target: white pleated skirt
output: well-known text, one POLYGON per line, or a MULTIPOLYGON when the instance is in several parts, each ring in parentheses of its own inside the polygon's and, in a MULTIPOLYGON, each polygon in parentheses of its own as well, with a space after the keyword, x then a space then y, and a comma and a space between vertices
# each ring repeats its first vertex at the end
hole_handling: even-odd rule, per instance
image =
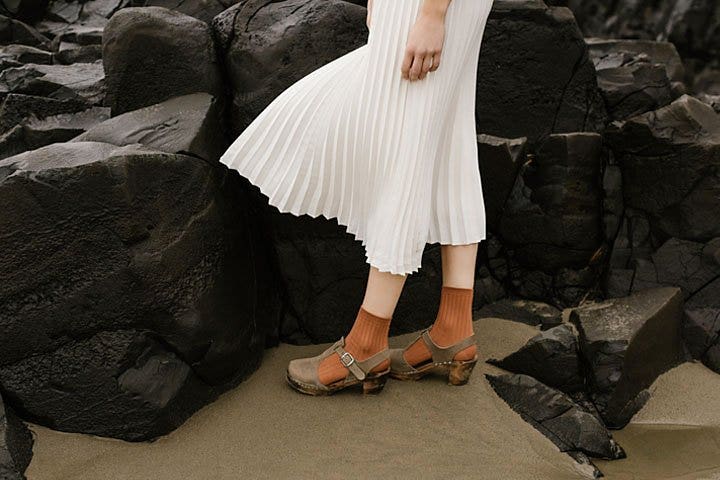
POLYGON ((326 64, 297 81, 275 98, 235 140, 219 160, 255 184, 281 212, 334 218, 365 247, 366 262, 382 271, 406 275, 419 270, 425 243, 460 245, 475 243, 486 238, 486 219, 479 168, 475 121, 477 67, 482 38, 493 0, 452 0, 446 15, 446 33, 439 69, 414 83, 402 78, 401 69, 409 32, 424 0, 375 0, 367 43, 326 64))

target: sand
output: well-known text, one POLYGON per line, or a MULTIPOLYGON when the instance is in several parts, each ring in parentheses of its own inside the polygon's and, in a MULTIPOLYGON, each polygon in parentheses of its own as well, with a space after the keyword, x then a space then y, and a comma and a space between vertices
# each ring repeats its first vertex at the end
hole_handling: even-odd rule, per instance
MULTIPOLYGON (((378 396, 364 397, 356 391, 345 391, 329 397, 311 397, 294 392, 284 381, 285 366, 290 359, 320 353, 327 345, 305 346, 284 345, 267 350, 261 367, 245 382, 202 409, 172 433, 151 443, 133 443, 79 434, 58 432, 36 425, 29 425, 36 435, 35 454, 27 473, 29 480, 239 479, 319 478, 328 479, 353 478, 447 478, 555 480, 590 478, 588 468, 579 465, 523 420, 498 398, 482 374, 502 372, 489 364, 479 363, 469 383, 461 387, 449 387, 442 378, 427 378, 415 383, 390 380, 378 396)), ((614 434, 633 459, 608 462, 600 466, 610 479, 719 478, 712 476, 705 477, 663 476, 667 473, 685 474, 692 471, 714 476, 720 420, 720 377, 699 364, 686 364, 664 375, 654 385, 654 396, 631 425, 614 434), (685 457, 690 464, 673 469, 656 461, 659 453, 672 464, 685 457), (668 448, 647 448, 648 438, 668 448), (668 424, 693 425, 692 429, 672 428, 668 424), (654 468, 648 477, 632 475, 654 468), (678 437, 685 442, 684 448, 676 448, 678 437), (696 444, 708 445, 699 451, 696 444)), ((534 327, 504 320, 488 318, 475 321, 481 358, 500 357, 518 348, 539 331, 534 327)), ((391 346, 400 346, 414 337, 414 333, 391 338, 391 346)))

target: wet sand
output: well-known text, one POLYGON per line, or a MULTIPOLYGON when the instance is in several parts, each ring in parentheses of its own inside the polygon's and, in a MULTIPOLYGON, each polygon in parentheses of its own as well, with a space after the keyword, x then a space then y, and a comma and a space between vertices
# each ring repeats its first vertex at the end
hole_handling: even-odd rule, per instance
POLYGON ((697 362, 687 362, 661 375, 651 387, 651 399, 633 418, 632 422, 622 430, 613 432, 613 436, 628 453, 628 458, 615 461, 595 461, 596 465, 612 480, 720 480, 720 376, 697 362))
MULTIPOLYGON (((35 455, 27 473, 29 480, 90 480, 286 478, 450 478, 554 480, 590 478, 587 467, 580 466, 524 421, 495 395, 482 373, 502 371, 490 365, 479 362, 468 386, 450 387, 440 378, 426 378, 419 382, 390 381, 377 397, 363 397, 355 391, 344 391, 330 397, 311 397, 296 393, 285 384, 284 371, 289 359, 319 353, 327 345, 301 346, 283 345, 266 351, 262 367, 245 382, 196 414, 176 431, 151 443, 133 443, 78 434, 68 434, 31 424, 36 436, 35 455)), ((654 396, 625 429, 612 433, 629 454, 629 459, 596 463, 609 479, 651 479, 714 480, 720 477, 720 376, 697 363, 686 363, 666 373, 651 387, 654 396)), ((500 319, 476 320, 481 358, 500 357, 517 349, 538 331, 533 327, 500 319)), ((400 346, 415 336, 411 334, 391 338, 391 346, 400 346)))

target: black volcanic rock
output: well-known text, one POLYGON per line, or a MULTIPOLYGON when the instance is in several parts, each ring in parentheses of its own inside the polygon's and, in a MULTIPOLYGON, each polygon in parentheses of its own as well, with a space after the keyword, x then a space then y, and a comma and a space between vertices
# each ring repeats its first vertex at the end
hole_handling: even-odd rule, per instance
POLYGON ((598 418, 578 404, 569 396, 542 383, 530 376, 521 374, 486 375, 486 377, 497 394, 515 411, 525 420, 551 440, 561 451, 569 453, 581 452, 589 456, 610 459, 626 458, 625 452, 598 418))
POLYGON ((483 181, 483 195, 488 229, 495 231, 510 193, 514 185, 519 171, 526 158, 526 138, 512 139, 501 138, 479 133, 477 137, 478 143, 478 155, 481 179, 493 179, 483 181))
POLYGON ((60 114, 79 112, 87 109, 91 106, 83 99, 60 100, 56 99, 32 95, 16 94, 11 93, 6 96, 0 106, 0 132, 5 132, 22 123, 30 118, 41 119, 60 114))
POLYGON ((600 181, 602 137, 593 133, 552 134, 544 142, 532 159, 524 164, 504 209, 498 232, 505 246, 513 251, 514 260, 521 266, 528 269, 540 269, 546 272, 564 268, 582 268, 590 263, 591 258, 602 244, 601 217, 602 190, 600 181))
POLYGON ((210 29, 206 23, 192 17, 160 7, 134 7, 119 10, 110 19, 104 31, 102 42, 104 64, 107 86, 107 104, 111 107, 113 116, 143 107, 158 103, 173 97, 199 92, 205 92, 222 99, 224 90, 210 29))
POLYGON ((634 62, 646 62, 653 65, 660 65, 665 69, 669 80, 674 83, 683 83, 686 74, 684 64, 674 44, 670 42, 635 39, 620 39, 589 37, 584 39, 588 45, 590 55, 597 69, 611 68, 634 62))
POLYGON ((274 284, 270 283, 264 231, 250 206, 241 177, 218 164, 185 155, 160 152, 136 145, 122 147, 96 142, 57 143, 0 161, 0 204, 13 206, 0 217, 1 247, 5 254, 0 265, 0 277, 13 280, 0 283, 0 323, 3 327, 3 340, 0 344, 0 383, 8 399, 22 417, 56 429, 142 441, 172 431, 195 411, 247 376, 258 366, 268 334, 277 329, 278 307, 274 284))
POLYGON ((612 428, 622 428, 643 405, 649 396, 647 389, 660 374, 675 366, 685 359, 681 335, 683 297, 680 288, 662 287, 637 292, 630 296, 583 304, 571 310, 570 319, 575 325, 579 333, 580 352, 589 369, 589 387, 592 399, 606 424, 612 428))
POLYGON ((23 22, 0 14, 0 45, 19 44, 45 48, 49 48, 50 40, 35 29, 29 25, 23 22))
POLYGON ((246 2, 248 0, 130 0, 130 6, 137 7, 156 6, 163 7, 194 17, 207 23, 211 23, 214 17, 222 12, 234 4, 246 2))
POLYGON ((720 117, 710 106, 688 95, 683 95, 666 107, 613 124, 606 136, 622 170, 625 205, 645 214, 649 222, 649 227, 655 236, 661 235, 696 241, 706 241, 720 235, 720 224, 717 213, 720 209, 720 117))
POLYGON ((49 0, 6 0, 0 4, 0 14, 9 16, 22 21, 31 23, 40 19, 44 15, 49 2, 49 0))
POLYGON ((72 141, 88 141, 103 142, 121 146, 137 143, 168 153, 190 153, 207 160, 217 160, 227 147, 223 134, 219 102, 207 93, 196 93, 170 99, 163 102, 119 115, 95 126, 86 132, 76 137, 72 141))
POLYGON ((368 31, 365 23, 366 11, 363 7, 340 0, 292 0, 281 2, 269 2, 262 0, 248 0, 231 7, 216 17, 212 24, 229 77, 233 95, 232 116, 232 128, 235 134, 239 134, 272 100, 293 83, 313 71, 346 53, 367 43, 368 31))
POLYGON ((104 102, 105 92, 105 82, 102 62, 93 63, 81 63, 69 65, 60 65, 26 64, 19 67, 5 69, 0 75, 0 87, 8 92, 34 96, 46 97, 61 100, 73 100, 87 103, 87 106, 94 105, 100 105, 104 102))
POLYGON ((475 317, 496 317, 540 327, 545 330, 558 325, 562 322, 561 311, 551 305, 541 302, 523 299, 506 298, 484 305, 476 311, 475 317))
POLYGON ((585 388, 580 366, 577 339, 571 326, 567 324, 562 324, 544 331, 529 339, 527 343, 517 351, 510 354, 502 359, 489 359, 487 362, 514 373, 518 373, 532 376, 546 385, 568 393, 576 392, 585 388))
POLYGON ((619 0, 611 2, 603 0, 552 0, 552 3, 567 5, 572 9, 585 33, 590 36, 648 39, 673 42, 684 57, 697 56, 701 58, 714 58, 720 50, 720 3, 713 0, 619 0))
POLYGON ((25 425, 8 405, 4 403, 3 399, 0 395, 0 479, 5 480, 26 480, 24 473, 30 463, 32 456, 32 449, 34 441, 31 433, 25 425))
POLYGON ((535 145, 543 138, 551 133, 598 132, 604 128, 606 117, 604 104, 597 83, 595 70, 582 34, 570 10, 559 7, 549 7, 541 0, 496 0, 485 30, 478 68, 476 115, 478 132, 513 138, 527 137, 529 145, 535 145))
MULTIPOLYGON (((608 112, 613 120, 622 120, 663 107, 673 101, 673 87, 669 78, 667 66, 651 59, 650 54, 655 53, 659 48, 646 41, 629 49, 628 40, 613 42, 609 40, 600 41, 589 43, 591 55, 598 75, 598 84, 603 94, 608 112), (647 53, 640 47, 647 46, 647 53)), ((667 49, 675 49, 670 45, 667 49)))
POLYGON ((110 115, 109 108, 103 107, 92 107, 81 112, 69 113, 62 113, 41 118, 32 116, 24 120, 9 131, 0 136, 0 160, 16 154, 35 149, 54 143, 67 141, 86 131, 86 130, 107 119, 110 115))

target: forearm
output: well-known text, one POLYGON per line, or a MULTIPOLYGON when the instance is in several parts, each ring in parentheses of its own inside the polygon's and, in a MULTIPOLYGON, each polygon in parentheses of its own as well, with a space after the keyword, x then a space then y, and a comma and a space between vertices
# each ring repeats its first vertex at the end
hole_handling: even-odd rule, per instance
POLYGON ((442 18, 444 18, 447 10, 452 0, 424 0, 424 1, 421 7, 421 13, 442 18))

